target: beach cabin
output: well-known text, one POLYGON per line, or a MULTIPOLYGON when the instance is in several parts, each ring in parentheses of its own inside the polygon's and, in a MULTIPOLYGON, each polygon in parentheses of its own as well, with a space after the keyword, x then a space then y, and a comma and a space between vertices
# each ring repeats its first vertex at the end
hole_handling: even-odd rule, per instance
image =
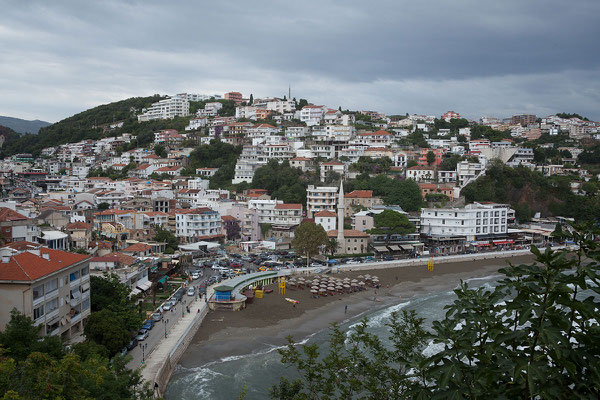
POLYGON ((246 297, 240 294, 236 295, 233 291, 234 291, 234 287, 225 285, 221 285, 214 289, 214 293, 211 297, 208 303, 211 310, 231 310, 236 311, 245 308, 246 297))
POLYGON ((215 293, 215 300, 218 301, 231 301, 232 297, 232 292, 233 288, 229 286, 224 285, 222 286, 217 287, 214 289, 215 293))

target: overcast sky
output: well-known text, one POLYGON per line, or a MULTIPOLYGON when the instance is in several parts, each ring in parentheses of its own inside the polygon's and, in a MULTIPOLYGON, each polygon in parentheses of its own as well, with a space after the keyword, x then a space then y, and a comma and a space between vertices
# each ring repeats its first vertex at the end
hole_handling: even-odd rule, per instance
POLYGON ((94 106, 133 96, 187 92, 212 94, 238 90, 245 96, 283 96, 291 84, 292 96, 334 108, 365 109, 389 113, 422 113, 438 115, 452 109, 471 119, 486 115, 501 117, 524 112, 543 116, 562 111, 578 113, 600 121, 600 0, 493 0, 487 0, 292 1, 101 1, 63 0, 44 1, 0 0, 0 115, 54 122, 94 106))

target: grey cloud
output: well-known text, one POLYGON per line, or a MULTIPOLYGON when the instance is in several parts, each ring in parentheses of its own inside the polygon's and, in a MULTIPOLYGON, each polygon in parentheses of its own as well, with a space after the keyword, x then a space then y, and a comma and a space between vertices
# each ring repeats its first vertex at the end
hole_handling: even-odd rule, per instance
POLYGON ((0 85, 11 100, 0 99, 0 113, 57 120, 88 107, 125 96, 188 91, 217 93, 235 89, 262 95, 282 95, 290 82, 298 96, 335 106, 377 108, 387 112, 427 112, 465 106, 463 112, 476 116, 485 109, 495 114, 532 109, 553 111, 572 110, 598 118, 598 88, 586 80, 599 78, 600 56, 596 42, 600 29, 594 20, 600 9, 600 2, 583 0, 566 3, 554 0, 489 2, 473 1, 356 1, 320 2, 308 0, 301 2, 255 1, 188 2, 128 1, 88 2, 73 1, 43 2, 0 1, 0 48, 6 49, 0 59, 0 85))

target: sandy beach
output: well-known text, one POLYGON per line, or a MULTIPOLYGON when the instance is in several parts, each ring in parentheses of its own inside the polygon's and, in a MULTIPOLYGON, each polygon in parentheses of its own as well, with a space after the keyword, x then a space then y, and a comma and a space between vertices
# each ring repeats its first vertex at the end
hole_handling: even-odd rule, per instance
POLYGON ((224 311, 213 311, 208 314, 190 346, 181 361, 182 366, 192 366, 215 361, 228 356, 251 353, 255 349, 284 344, 288 335, 300 340, 316 332, 328 328, 332 323, 360 318, 360 315, 418 296, 455 288, 461 280, 484 277, 497 274, 498 269, 506 266, 508 260, 514 264, 533 262, 533 256, 519 256, 505 259, 480 260, 476 261, 438 264, 433 271, 428 271, 426 266, 415 266, 364 271, 356 270, 330 275, 335 277, 355 279, 360 275, 367 273, 378 276, 381 286, 376 292, 373 288, 360 292, 317 298, 312 297, 309 289, 299 290, 287 289, 285 295, 278 294, 276 285, 271 285, 273 292, 265 295, 263 299, 257 299, 244 310, 238 312, 224 311), (285 296, 300 301, 295 307, 285 300, 285 296))

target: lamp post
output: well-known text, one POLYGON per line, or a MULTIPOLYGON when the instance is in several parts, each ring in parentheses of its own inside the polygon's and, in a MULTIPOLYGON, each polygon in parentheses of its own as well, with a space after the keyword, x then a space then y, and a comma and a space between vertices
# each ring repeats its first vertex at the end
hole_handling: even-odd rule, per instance
POLYGON ((142 364, 146 363, 145 362, 145 349, 147 348, 148 344, 146 343, 140 343, 140 347, 142 350, 142 364))
POLYGON ((186 305, 186 301, 185 299, 183 300, 182 301, 183 304, 181 308, 182 312, 182 319, 184 316, 185 307, 184 306, 186 305))
POLYGON ((167 336, 167 325, 169 321, 169 319, 163 319, 164 326, 165 332, 164 334, 166 339, 167 336))

